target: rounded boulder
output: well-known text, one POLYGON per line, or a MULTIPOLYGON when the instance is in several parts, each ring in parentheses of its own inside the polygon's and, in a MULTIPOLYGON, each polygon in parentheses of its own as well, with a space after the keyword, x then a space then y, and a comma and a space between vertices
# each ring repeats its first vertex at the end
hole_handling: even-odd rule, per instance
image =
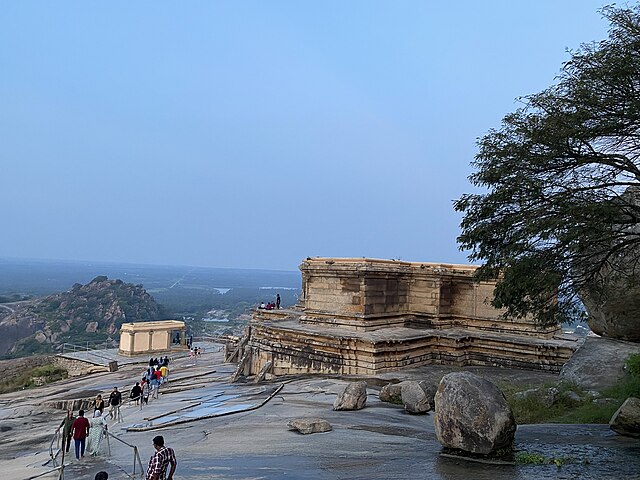
POLYGON ((502 449, 510 449, 513 443, 517 426, 512 412, 503 394, 493 383, 476 375, 466 372, 456 372, 445 375, 440 382, 434 399, 435 407, 434 423, 436 436, 439 442, 446 447, 476 454, 488 455, 502 449))

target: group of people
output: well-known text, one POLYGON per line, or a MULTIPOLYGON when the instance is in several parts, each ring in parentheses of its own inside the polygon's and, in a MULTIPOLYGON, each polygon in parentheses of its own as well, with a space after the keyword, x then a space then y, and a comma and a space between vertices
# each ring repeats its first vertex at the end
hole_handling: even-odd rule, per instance
POLYGON ((60 425, 62 428, 62 447, 67 454, 70 449, 71 439, 74 440, 75 452, 76 460, 84 457, 85 451, 94 456, 98 454, 104 437, 106 435, 107 427, 106 419, 102 417, 102 413, 96 409, 91 420, 84 417, 85 411, 80 409, 77 417, 73 417, 73 411, 68 411, 67 415, 60 425))
POLYGON ((168 357, 168 356, 156 358, 150 358, 149 363, 149 367, 157 367, 166 366, 168 367, 170 361, 168 357))
POLYGON ((78 460, 85 455, 85 450, 94 456, 98 454, 102 443, 102 439, 106 436, 107 428, 107 415, 113 420, 120 420, 120 406, 122 402, 122 395, 118 388, 114 387, 108 398, 108 403, 109 409, 108 414, 104 413, 105 407, 105 402, 99 393, 93 403, 93 413, 90 419, 86 418, 84 410, 80 410, 77 417, 73 417, 73 411, 68 411, 66 416, 61 423, 63 448, 67 454, 70 449, 71 439, 74 439, 75 449, 75 455, 78 460))
POLYGON ((134 385, 130 392, 130 399, 137 405, 141 404, 143 405, 148 403, 149 397, 158 399, 159 386, 168 381, 170 359, 166 356, 163 358, 151 358, 149 361, 149 366, 141 376, 141 380, 134 385))
MULTIPOLYGON (((114 386, 113 390, 110 394, 107 403, 109 407, 108 416, 109 414, 110 419, 115 420, 119 419, 120 413, 120 407, 122 403, 122 395, 118 388, 114 386)), ((100 394, 99 393, 94 401, 94 417, 96 412, 100 412, 98 416, 104 416, 105 402, 100 394)))
POLYGON ((280 309, 280 305, 281 301, 280 296, 281 295, 277 294, 275 302, 268 302, 266 305, 263 301, 258 308, 267 310, 280 309))

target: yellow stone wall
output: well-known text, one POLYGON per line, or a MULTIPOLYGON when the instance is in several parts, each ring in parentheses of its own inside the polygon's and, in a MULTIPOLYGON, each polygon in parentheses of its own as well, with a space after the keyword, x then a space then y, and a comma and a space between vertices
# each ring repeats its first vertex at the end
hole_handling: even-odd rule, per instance
POLYGON ((356 330, 368 330, 400 325, 421 325, 432 328, 444 328, 455 326, 536 335, 549 335, 558 330, 556 326, 544 329, 537 326, 533 318, 505 319, 502 310, 495 309, 490 303, 496 282, 476 282, 473 278, 476 266, 391 261, 387 260, 315 258, 304 261, 300 266, 303 279, 303 323, 318 323, 349 328, 356 330))

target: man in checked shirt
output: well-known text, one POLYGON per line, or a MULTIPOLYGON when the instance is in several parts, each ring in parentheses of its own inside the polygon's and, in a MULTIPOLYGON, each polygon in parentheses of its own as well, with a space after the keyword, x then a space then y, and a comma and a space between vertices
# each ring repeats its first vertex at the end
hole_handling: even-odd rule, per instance
POLYGON ((146 480, 169 480, 173 480, 173 475, 176 469, 177 463, 173 449, 164 446, 164 440, 163 436, 157 436, 152 439, 156 451, 150 459, 146 475, 146 480), (171 464, 171 468, 167 477, 166 475, 167 467, 171 464))

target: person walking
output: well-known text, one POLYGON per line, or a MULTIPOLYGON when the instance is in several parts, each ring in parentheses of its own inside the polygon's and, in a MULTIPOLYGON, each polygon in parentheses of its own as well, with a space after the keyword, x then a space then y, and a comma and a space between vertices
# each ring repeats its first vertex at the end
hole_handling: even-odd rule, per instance
POLYGON ((168 377, 169 371, 168 366, 165 364, 164 363, 162 367, 160 367, 161 376, 162 376, 161 380, 161 384, 162 384, 168 381, 168 377))
POLYGON ((145 480, 173 480, 173 476, 176 469, 177 463, 175 453, 172 448, 164 446, 164 440, 163 436, 157 436, 153 438, 153 443, 155 452, 150 459, 146 475, 145 480), (172 466, 167 476, 167 467, 172 466))
POLYGON ((138 405, 142 394, 142 387, 140 386, 140 382, 136 382, 135 386, 131 389, 130 395, 130 399, 134 401, 135 401, 135 405, 138 405))
POLYGON ((94 412, 96 411, 100 411, 101 415, 103 413, 105 405, 101 395, 99 394, 98 394, 95 400, 94 405, 94 412))
POLYGON ((153 399, 157 399, 159 390, 160 383, 156 375, 153 375, 150 382, 151 390, 151 398, 153 399))
POLYGON ((118 391, 117 387, 114 387, 109 397, 109 415, 110 419, 115 420, 119 420, 119 411, 122 400, 121 392, 118 391))
POLYGON ((63 428, 62 433, 62 447, 67 454, 70 448, 72 427, 74 421, 73 412, 72 410, 69 410, 66 416, 61 423, 59 428, 63 428))
POLYGON ((89 436, 88 434, 86 449, 89 454, 93 456, 97 456, 101 446, 103 438, 107 429, 106 416, 101 415, 99 411, 96 411, 93 418, 90 421, 90 425, 89 436))
POLYGON ((84 410, 80 410, 78 418, 75 419, 72 425, 72 434, 74 439, 75 445, 75 455, 78 460, 82 457, 84 457, 85 447, 85 441, 89 433, 90 425, 88 420, 84 416, 84 410))

